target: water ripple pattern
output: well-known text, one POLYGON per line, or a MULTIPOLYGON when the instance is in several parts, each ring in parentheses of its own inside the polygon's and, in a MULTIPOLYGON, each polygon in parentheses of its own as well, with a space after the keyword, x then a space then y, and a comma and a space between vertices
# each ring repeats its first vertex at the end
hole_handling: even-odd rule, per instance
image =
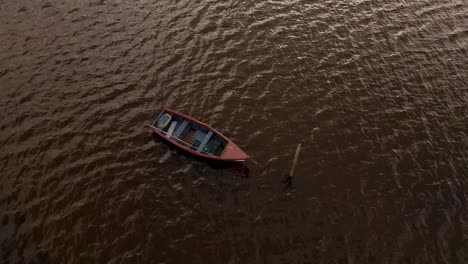
POLYGON ((44 1, 22 1, 0 0, 0 146, 0 263, 390 263, 468 263, 468 240, 467 177, 468 167, 468 3, 462 0, 332 0, 242 1, 238 0, 44 1), (249 164, 248 175, 236 168, 219 168, 183 154, 162 143, 156 142, 142 125, 151 121, 164 104, 215 126, 266 167, 249 164), (303 146, 292 191, 284 190, 281 183, 298 143, 303 146))

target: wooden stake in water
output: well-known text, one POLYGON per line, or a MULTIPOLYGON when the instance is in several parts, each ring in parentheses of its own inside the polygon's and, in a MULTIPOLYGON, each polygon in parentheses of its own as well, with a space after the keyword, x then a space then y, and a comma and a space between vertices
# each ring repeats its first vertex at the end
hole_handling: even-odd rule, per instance
POLYGON ((289 176, 292 177, 294 173, 294 171, 296 166, 300 151, 301 147, 301 144, 298 144, 295 154, 294 161, 293 159, 293 163, 289 176))

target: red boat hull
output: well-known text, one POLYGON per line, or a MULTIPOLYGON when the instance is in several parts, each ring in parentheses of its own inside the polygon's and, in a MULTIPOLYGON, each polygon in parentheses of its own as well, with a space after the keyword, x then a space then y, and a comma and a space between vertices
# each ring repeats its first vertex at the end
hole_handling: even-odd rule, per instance
POLYGON ((212 132, 217 135, 224 139, 227 143, 225 148, 219 157, 217 156, 198 152, 186 146, 171 138, 166 137, 161 131, 154 127, 150 125, 150 129, 156 134, 166 141, 171 143, 179 148, 184 150, 194 155, 208 159, 214 160, 236 162, 242 162, 250 158, 247 154, 243 151, 233 142, 231 140, 215 129, 208 125, 191 117, 170 109, 164 106, 163 111, 183 118, 198 124, 205 127, 212 132))

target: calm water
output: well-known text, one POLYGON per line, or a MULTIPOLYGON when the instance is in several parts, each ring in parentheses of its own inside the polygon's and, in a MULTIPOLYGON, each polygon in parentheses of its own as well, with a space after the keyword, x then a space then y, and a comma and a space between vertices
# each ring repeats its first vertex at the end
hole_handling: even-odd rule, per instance
POLYGON ((0 0, 0 167, 0 263, 373 263, 468 263, 468 2, 462 0, 276 1, 143 0, 139 1, 24 1, 0 0), (150 123, 164 104, 204 121, 223 131, 265 168, 248 161, 247 167, 221 167, 191 158, 153 139, 143 124, 150 123), (303 143, 292 190, 282 185, 297 144, 303 143))

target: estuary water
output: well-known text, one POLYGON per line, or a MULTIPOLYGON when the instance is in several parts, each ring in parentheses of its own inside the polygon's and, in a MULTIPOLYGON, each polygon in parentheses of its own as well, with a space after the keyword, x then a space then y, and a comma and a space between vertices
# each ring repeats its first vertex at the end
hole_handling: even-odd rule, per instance
POLYGON ((370 263, 412 263, 437 264, 468 263, 468 2, 461 0, 267 0, 245 1, 236 0, 46 1, 25 1, 0 0, 0 263, 271 263, 370 263), (143 124, 151 123, 164 105, 203 121, 223 132, 255 159, 242 166, 221 166, 198 160, 154 139, 143 124), (303 144, 291 188, 282 185, 298 143, 303 144))

